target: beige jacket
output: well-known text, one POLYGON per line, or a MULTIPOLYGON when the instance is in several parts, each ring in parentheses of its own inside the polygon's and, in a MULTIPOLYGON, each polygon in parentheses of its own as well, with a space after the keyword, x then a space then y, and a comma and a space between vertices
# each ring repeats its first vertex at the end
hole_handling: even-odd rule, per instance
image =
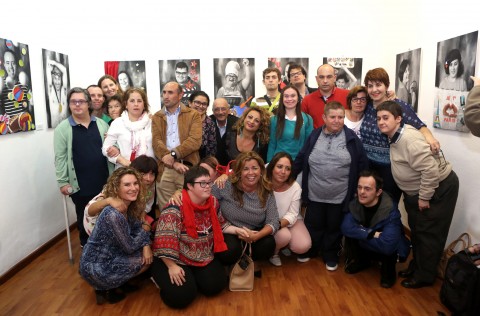
MULTIPOLYGON (((197 111, 187 107, 182 104, 178 118, 178 128, 180 141, 180 145, 173 149, 179 159, 187 161, 194 165, 198 164, 200 160, 199 151, 202 139, 202 123, 200 115, 197 111)), ((164 108, 154 114, 152 118, 152 144, 155 155, 158 159, 159 173, 159 180, 163 172, 164 165, 161 160, 163 156, 167 155, 171 152, 166 145, 167 123, 167 119, 164 108)))
POLYGON ((467 96, 465 114, 465 125, 469 128, 473 135, 480 137, 480 86, 474 86, 467 96))

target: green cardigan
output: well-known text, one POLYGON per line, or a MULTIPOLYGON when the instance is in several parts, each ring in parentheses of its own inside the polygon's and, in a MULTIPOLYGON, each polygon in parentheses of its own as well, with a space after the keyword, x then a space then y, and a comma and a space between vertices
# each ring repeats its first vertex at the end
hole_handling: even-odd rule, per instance
MULTIPOLYGON (((73 162, 72 151, 72 137, 73 139, 72 127, 70 121, 71 117, 64 120, 55 128, 54 135, 54 143, 55 163, 57 183, 60 188, 68 184, 72 186, 73 190, 72 194, 80 190, 73 162)), ((92 121, 96 123, 103 143, 105 134, 108 130, 109 126, 105 121, 92 117, 92 121)), ((108 162, 109 175, 114 171, 114 165, 108 162)))

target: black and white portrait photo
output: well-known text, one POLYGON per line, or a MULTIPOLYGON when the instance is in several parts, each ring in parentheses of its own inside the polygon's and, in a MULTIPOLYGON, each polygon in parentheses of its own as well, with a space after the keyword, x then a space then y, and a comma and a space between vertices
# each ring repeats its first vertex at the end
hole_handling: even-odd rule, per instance
POLYGON ((418 109, 418 103, 420 75, 421 52, 421 48, 402 53, 396 55, 396 65, 395 88, 395 92, 398 99, 402 100, 411 105, 416 113, 418 109))
MULTIPOLYGON (((279 69, 282 75, 282 81, 279 87, 282 89, 289 84, 289 80, 288 73, 290 65, 295 64, 302 66, 305 70, 307 74, 307 79, 308 77, 309 63, 309 59, 307 58, 292 57, 288 58, 280 57, 268 57, 268 67, 274 67, 279 69)), ((308 85, 308 82, 305 83, 308 85)))
POLYGON ((145 61, 120 61, 118 70, 117 79, 121 89, 124 91, 131 87, 140 88, 146 91, 147 89, 146 84, 145 61))
POLYGON ((147 90, 146 85, 146 80, 145 61, 104 61, 105 74, 109 75, 117 79, 119 85, 121 90, 125 92, 128 88, 133 87, 142 89, 145 91, 147 90))
POLYGON ((42 49, 44 74, 45 94, 47 113, 48 128, 54 128, 63 120, 67 117, 67 111, 68 105, 67 98, 67 94, 70 88, 69 69, 68 56, 60 53, 44 49, 42 49))
POLYGON ((473 82, 469 77, 475 74, 475 69, 477 49, 478 31, 476 31, 437 43, 437 62, 435 82, 436 90, 436 94, 434 102, 434 127, 444 129, 461 131, 462 132, 469 132, 464 121, 464 117, 465 101, 469 91, 473 86, 473 82))
POLYGON ((246 107, 251 101, 254 95, 254 89, 255 85, 254 78, 254 58, 216 58, 213 63, 214 67, 214 90, 215 98, 225 98, 230 106, 231 110, 234 115, 241 116, 246 107))
POLYGON ((0 135, 10 134, 23 131, 30 131, 35 129, 34 111, 33 106, 30 66, 29 49, 28 45, 0 38, 0 131, 0 135))
POLYGON ((323 57, 323 64, 328 64, 334 67, 337 76, 336 81, 336 85, 338 88, 350 90, 357 85, 361 85, 362 65, 362 58, 336 57, 323 57))
POLYGON ((159 60, 160 93, 162 92, 164 85, 169 82, 175 81, 181 85, 184 93, 181 102, 188 107, 188 100, 193 92, 201 90, 200 77, 200 59, 180 59, 178 60, 159 60))
POLYGON ((441 89, 447 90, 468 91, 473 87, 473 82, 468 78, 473 75, 474 75, 476 59, 477 47, 478 31, 477 31, 436 43, 437 45, 437 62, 435 86, 441 89))

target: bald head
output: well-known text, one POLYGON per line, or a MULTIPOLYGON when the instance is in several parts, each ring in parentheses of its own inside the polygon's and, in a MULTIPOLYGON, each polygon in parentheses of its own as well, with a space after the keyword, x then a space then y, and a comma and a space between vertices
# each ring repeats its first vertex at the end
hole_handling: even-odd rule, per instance
POLYGON ((319 91, 322 95, 327 97, 330 96, 334 88, 336 79, 335 70, 331 65, 327 64, 322 64, 317 70, 317 74, 316 79, 319 89, 319 91))
POLYGON ((171 81, 169 82, 164 86, 167 87, 167 85, 169 89, 174 89, 178 90, 179 93, 183 93, 183 89, 179 83, 175 81, 171 81))
POLYGON ((225 122, 227 118, 229 113, 230 107, 226 99, 222 98, 218 98, 214 100, 212 109, 215 117, 218 122, 221 123, 225 122))
POLYGON ((162 101, 167 110, 171 112, 175 111, 176 109, 180 104, 181 99, 183 95, 183 90, 181 86, 176 82, 168 82, 164 87, 162 93, 162 101))
POLYGON ((322 71, 327 71, 332 73, 335 74, 335 70, 334 67, 329 64, 324 64, 320 66, 319 66, 317 70, 317 75, 322 71))

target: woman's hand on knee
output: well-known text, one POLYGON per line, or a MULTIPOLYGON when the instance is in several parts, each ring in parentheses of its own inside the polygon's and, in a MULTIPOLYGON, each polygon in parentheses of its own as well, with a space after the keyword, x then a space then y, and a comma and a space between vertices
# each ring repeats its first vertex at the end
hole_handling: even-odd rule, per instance
POLYGON ((177 286, 181 286, 186 281, 185 277, 185 273, 183 269, 179 266, 175 264, 175 265, 170 266, 168 269, 168 271, 170 278, 172 284, 176 284, 177 286))
POLYGON ((147 245, 143 247, 143 251, 142 262, 143 265, 150 265, 153 261, 153 254, 151 249, 149 245, 147 245))

